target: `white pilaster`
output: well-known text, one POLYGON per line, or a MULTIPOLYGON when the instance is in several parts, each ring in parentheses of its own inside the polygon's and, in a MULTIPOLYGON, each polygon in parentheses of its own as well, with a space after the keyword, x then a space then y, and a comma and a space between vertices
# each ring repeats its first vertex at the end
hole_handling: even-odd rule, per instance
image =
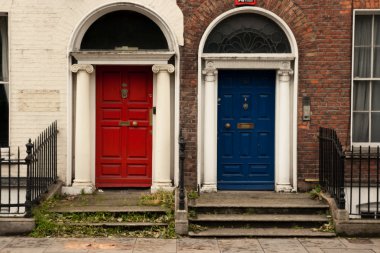
POLYGON ((63 192, 70 194, 92 193, 94 189, 93 183, 91 181, 91 146, 90 115, 91 111, 90 100, 90 77, 94 70, 93 65, 83 64, 75 64, 71 66, 71 72, 77 73, 76 78, 76 93, 75 128, 75 178, 72 187, 64 187, 63 192))
POLYGON ((278 144, 279 156, 278 163, 279 168, 277 181, 276 186, 276 191, 281 192, 289 192, 293 190, 290 181, 290 161, 291 155, 290 148, 291 150, 290 139, 290 80, 290 76, 293 75, 293 70, 290 69, 290 63, 287 69, 282 69, 278 71, 279 79, 279 95, 278 93, 279 101, 278 113, 279 115, 279 125, 281 126, 280 131, 278 138, 278 144))
POLYGON ((151 189, 153 192, 159 189, 172 190, 173 188, 171 177, 170 165, 171 157, 170 151, 171 143, 170 135, 171 133, 171 116, 170 107, 171 109, 170 100, 170 74, 174 72, 175 69, 173 65, 169 64, 164 64, 160 65, 154 65, 151 70, 157 75, 156 79, 157 93, 156 105, 155 136, 155 163, 152 181, 152 187, 151 189))
POLYGON ((205 75, 205 97, 204 134, 204 178, 201 190, 203 192, 217 192, 217 121, 216 123, 217 104, 215 91, 217 71, 212 62, 208 62, 205 69, 201 72, 205 75))

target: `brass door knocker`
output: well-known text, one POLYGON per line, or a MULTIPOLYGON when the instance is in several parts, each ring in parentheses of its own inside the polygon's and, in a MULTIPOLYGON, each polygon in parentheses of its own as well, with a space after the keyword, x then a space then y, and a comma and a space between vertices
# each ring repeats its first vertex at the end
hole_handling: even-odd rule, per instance
POLYGON ((246 112, 247 111, 249 107, 249 104, 247 102, 247 97, 244 97, 244 101, 243 108, 246 112))
POLYGON ((124 99, 128 98, 128 88, 127 90, 128 85, 124 83, 120 86, 122 86, 121 93, 121 98, 124 99))

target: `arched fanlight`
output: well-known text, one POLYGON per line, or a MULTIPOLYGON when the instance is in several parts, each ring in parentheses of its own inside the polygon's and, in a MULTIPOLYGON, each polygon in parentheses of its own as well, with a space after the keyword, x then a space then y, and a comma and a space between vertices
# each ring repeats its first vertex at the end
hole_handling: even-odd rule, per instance
POLYGON ((291 48, 287 37, 283 30, 273 21, 265 16, 248 13, 238 14, 225 19, 215 27, 208 37, 204 49, 204 53, 291 53, 291 48))
POLYGON ((118 50, 116 49, 128 50, 132 49, 137 50, 168 50, 168 43, 163 33, 157 24, 147 17, 142 14, 132 11, 123 10, 109 13, 101 17, 92 24, 86 32, 81 43, 81 50, 118 50))

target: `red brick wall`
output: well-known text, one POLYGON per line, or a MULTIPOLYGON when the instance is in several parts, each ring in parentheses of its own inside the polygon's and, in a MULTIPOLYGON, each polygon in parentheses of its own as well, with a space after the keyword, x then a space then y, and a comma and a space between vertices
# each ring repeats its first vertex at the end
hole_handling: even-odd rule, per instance
MULTIPOLYGON (((350 112, 351 64, 352 5, 356 8, 380 8, 380 1, 358 0, 353 1, 343 0, 258 0, 257 6, 268 10, 278 15, 286 22, 293 32, 297 40, 299 51, 299 76, 298 137, 298 179, 300 191, 309 188, 303 179, 318 178, 318 126, 333 127, 337 130, 343 145, 349 145, 350 112), (310 122, 302 122, 302 96, 309 96, 311 100, 312 117, 310 122)), ((187 146, 185 166, 186 185, 195 187, 197 175, 197 81, 198 61, 197 54, 201 37, 208 26, 215 18, 234 7, 233 0, 177 0, 178 4, 182 8, 185 18, 185 44, 181 51, 181 126, 184 130, 187 146)))

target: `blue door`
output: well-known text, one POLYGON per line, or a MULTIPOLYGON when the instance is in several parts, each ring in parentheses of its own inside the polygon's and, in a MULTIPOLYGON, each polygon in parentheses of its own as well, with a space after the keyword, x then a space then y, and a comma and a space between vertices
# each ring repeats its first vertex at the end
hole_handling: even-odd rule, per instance
POLYGON ((225 70, 218 73, 218 81, 218 189, 223 190, 274 190, 274 149, 275 103, 275 71, 259 70, 225 70))

